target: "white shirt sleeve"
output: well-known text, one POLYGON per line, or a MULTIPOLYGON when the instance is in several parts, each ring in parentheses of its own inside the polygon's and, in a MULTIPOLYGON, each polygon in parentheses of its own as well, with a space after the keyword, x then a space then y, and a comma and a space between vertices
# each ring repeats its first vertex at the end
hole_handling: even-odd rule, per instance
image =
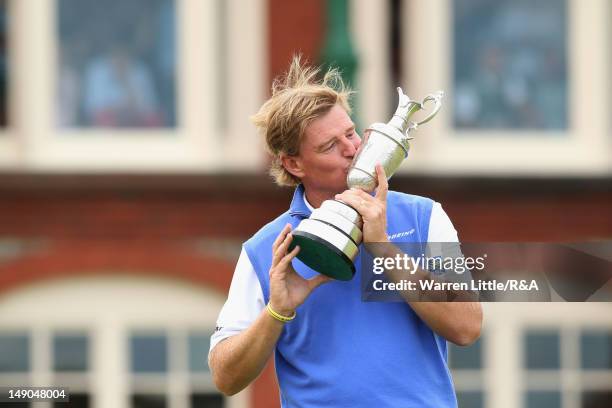
POLYGON ((429 242, 440 243, 459 242, 457 232, 452 224, 451 220, 442 208, 439 202, 434 202, 431 213, 429 226, 428 239, 429 242))
MULTIPOLYGON (((434 258, 440 257, 444 259, 448 258, 452 258, 456 259, 464 257, 462 253, 457 233, 450 219, 439 203, 435 202, 431 212, 427 247, 426 250, 427 256, 434 258)), ((444 276, 449 282, 465 282, 472 278, 469 270, 459 273, 451 272, 447 272, 439 276, 444 276)))
POLYGON ((428 257, 462 257, 457 232, 453 226, 448 216, 444 211, 439 203, 435 202, 431 211, 427 246, 426 253, 428 257))
POLYGON ((258 278, 250 260, 246 252, 243 248, 239 257, 235 270, 227 299, 217 319, 215 331, 211 337, 209 354, 216 345, 223 340, 239 333, 249 327, 261 313, 265 306, 263 294, 258 278))

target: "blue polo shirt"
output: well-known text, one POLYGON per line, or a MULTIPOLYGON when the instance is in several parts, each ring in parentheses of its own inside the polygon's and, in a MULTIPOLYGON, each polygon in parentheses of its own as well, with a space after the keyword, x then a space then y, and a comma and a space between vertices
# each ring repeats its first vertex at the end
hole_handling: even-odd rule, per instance
MULTIPOLYGON (((352 281, 332 281, 317 288, 298 309, 296 319, 285 325, 275 350, 275 362, 283 408, 358 407, 456 407, 457 403, 447 362, 447 341, 435 333, 421 320, 407 303, 361 302, 360 273, 358 268, 352 281)), ((289 222, 294 228, 311 213, 304 201, 304 189, 300 186, 296 190, 289 210, 265 226, 243 245, 256 273, 266 304, 269 299, 269 274, 272 244, 284 226, 289 222)), ((390 191, 387 198, 388 234, 403 242, 427 242, 430 217, 433 201, 427 198, 390 191), (407 235, 402 232, 415 230, 407 235)), ((308 279, 317 274, 297 259, 292 262, 297 273, 308 279)))

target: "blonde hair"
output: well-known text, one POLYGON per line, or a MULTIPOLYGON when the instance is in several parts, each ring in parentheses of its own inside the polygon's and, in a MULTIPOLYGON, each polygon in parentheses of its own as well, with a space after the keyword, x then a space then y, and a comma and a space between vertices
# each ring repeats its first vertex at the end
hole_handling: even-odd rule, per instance
POLYGON ((283 186, 297 186, 301 180, 286 170, 283 166, 280 158, 282 153, 293 157, 298 155, 300 146, 306 127, 314 120, 328 112, 332 107, 338 104, 350 114, 349 98, 353 92, 344 84, 340 72, 336 68, 329 69, 320 79, 320 68, 301 64, 301 56, 294 56, 289 69, 287 73, 275 79, 272 85, 272 95, 251 119, 265 139, 267 150, 273 156, 269 172, 277 184, 283 186))

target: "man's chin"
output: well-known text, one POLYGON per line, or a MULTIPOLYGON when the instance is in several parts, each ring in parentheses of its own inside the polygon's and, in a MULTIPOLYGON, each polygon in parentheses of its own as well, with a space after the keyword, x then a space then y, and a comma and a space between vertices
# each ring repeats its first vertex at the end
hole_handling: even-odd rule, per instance
MULTIPOLYGON (((321 194, 328 197, 326 199, 334 199, 334 196, 343 192, 349 189, 347 182, 344 180, 341 182, 339 182, 335 185, 326 185, 328 186, 318 185, 319 186, 312 185, 312 192, 317 191, 321 194)), ((308 190, 308 186, 305 186, 307 190, 308 190)))

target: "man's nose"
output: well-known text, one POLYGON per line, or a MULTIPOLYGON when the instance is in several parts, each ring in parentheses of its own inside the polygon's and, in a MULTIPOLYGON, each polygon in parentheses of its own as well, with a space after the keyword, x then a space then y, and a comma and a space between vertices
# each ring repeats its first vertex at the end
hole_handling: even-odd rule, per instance
MULTIPOLYGON (((355 154, 359 146, 359 142, 356 143, 352 140, 345 137, 344 136, 342 141, 343 145, 343 152, 345 156, 349 157, 353 157, 355 154)), ((358 138, 359 137, 355 136, 354 137, 358 139, 358 138)))

